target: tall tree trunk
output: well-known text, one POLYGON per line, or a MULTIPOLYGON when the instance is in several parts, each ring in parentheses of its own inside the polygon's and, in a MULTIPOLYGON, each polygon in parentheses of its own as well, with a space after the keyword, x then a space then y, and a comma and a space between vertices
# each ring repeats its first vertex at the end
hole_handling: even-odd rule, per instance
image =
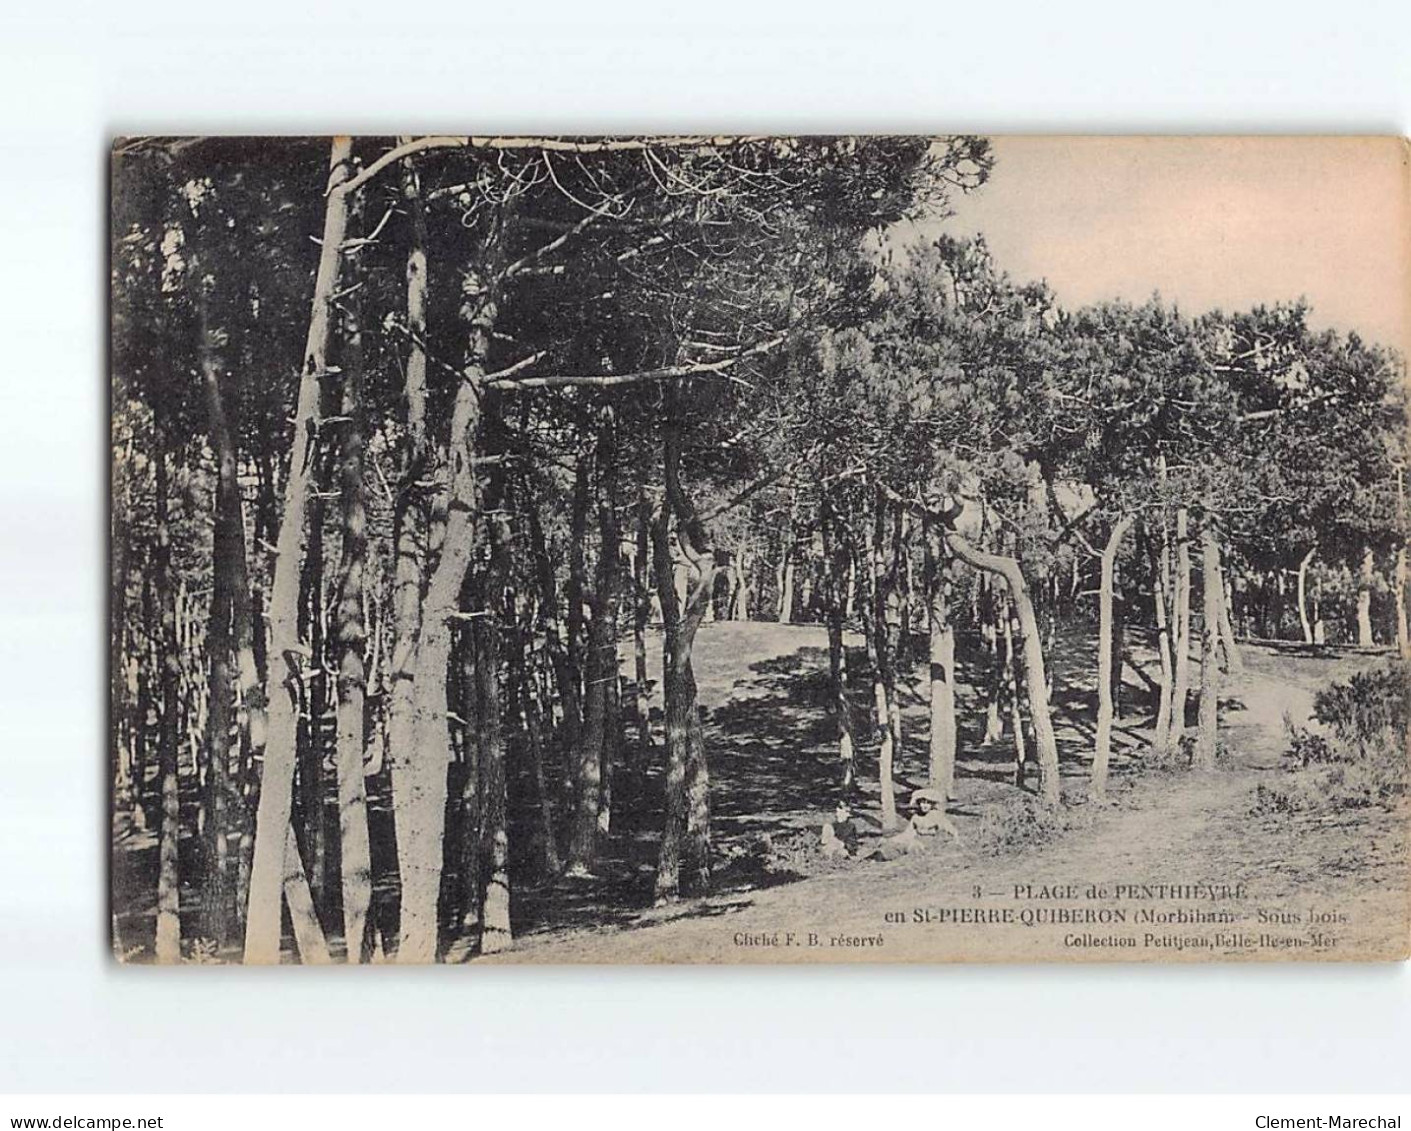
POLYGON ((1156 750, 1165 750, 1169 744, 1172 720, 1174 674, 1173 670, 1172 643, 1168 612, 1171 584, 1170 551, 1167 520, 1164 512, 1161 516, 1161 539, 1156 551, 1160 556, 1154 572, 1154 600, 1160 679, 1156 717, 1154 726, 1153 745, 1156 750))
POLYGON ((614 664, 609 674, 605 707, 604 741, 601 758, 602 778, 598 823, 599 837, 607 837, 612 833, 614 816, 614 790, 617 776, 619 756, 624 740, 622 692, 624 681, 621 676, 617 664, 619 645, 616 611, 609 626, 610 649, 614 664))
POLYGON ((426 457, 426 409, 427 387, 426 367, 427 315, 429 276, 427 253, 428 241, 425 213, 418 174, 412 160, 407 160, 402 166, 401 191, 411 223, 411 238, 405 273, 407 285, 407 324, 410 344, 404 375, 404 391, 410 462, 413 470, 426 457))
POLYGON ((555 567, 545 538, 536 503, 532 498, 526 481, 523 506, 539 589, 538 605, 540 624, 550 665, 558 690, 559 703, 562 713, 561 735, 565 749, 576 750, 582 723, 581 693, 576 676, 569 662, 560 632, 555 567))
POLYGON ((652 749, 649 683, 647 661, 647 629, 651 611, 650 568, 651 506, 645 491, 645 471, 643 471, 639 486, 633 567, 634 600, 633 605, 633 628, 635 703, 637 741, 629 758, 629 796, 634 805, 641 800, 652 749))
POLYGON ((896 507, 894 517, 892 544, 888 570, 887 632, 889 665, 887 672, 888 716, 893 738, 894 765, 902 761, 905 749, 898 686, 898 680, 904 678, 910 659, 910 558, 907 537, 907 513, 904 508, 896 507))
POLYGON ((176 596, 172 578, 166 442, 163 430, 159 425, 155 459, 156 523, 156 544, 153 562, 153 585, 160 609, 161 707, 158 742, 158 758, 162 818, 159 837, 155 955, 159 963, 178 963, 181 958, 180 887, 179 864, 180 812, 178 761, 178 718, 182 659, 176 619, 176 596))
MULTIPOLYGON (((915 608, 913 599, 915 592, 914 566, 910 549, 911 532, 908 513, 899 507, 895 528, 893 568, 898 580, 898 592, 897 597, 899 636, 896 654, 897 659, 896 670, 904 676, 914 661, 913 646, 915 623, 915 608)), ((900 752, 901 740, 899 732, 898 737, 898 747, 900 752)))
POLYGON ((1199 727, 1192 765, 1196 770, 1209 771, 1215 769, 1217 744, 1218 704, 1220 690, 1219 649, 1219 624, 1221 601, 1219 549, 1212 521, 1207 514, 1202 526, 1203 613, 1201 664, 1201 684, 1199 706, 1199 727))
MULTIPOLYGON (((509 949, 513 940, 510 912, 511 891, 509 869, 510 852, 505 741, 501 717, 500 648, 501 624, 494 616, 480 619, 473 630, 477 644, 476 668, 481 708, 481 817, 484 839, 485 885, 481 905, 480 953, 487 955, 509 949)), ((492 610, 505 605, 505 588, 508 579, 510 532, 502 510, 487 517, 491 547, 491 565, 486 581, 486 607, 492 610)), ((511 596, 507 611, 513 617, 513 600, 511 596)))
POLYGON ((270 603, 271 639, 271 681, 278 680, 279 692, 267 695, 269 706, 268 730, 253 853, 244 958, 247 963, 277 963, 279 958, 282 889, 286 871, 285 862, 297 745, 297 717, 300 656, 306 653, 299 640, 298 607, 308 496, 318 441, 320 385, 325 372, 333 302, 340 273, 340 251, 346 231, 347 199, 338 186, 348 177, 352 146, 350 137, 334 138, 330 160, 330 190, 327 199, 321 250, 295 415, 295 425, 270 603))
POLYGON ((622 713, 619 653, 619 619, 622 584, 621 533, 617 516, 617 456, 616 423, 609 413, 599 445, 599 526, 602 549, 599 566, 596 613, 603 621, 603 641, 598 659, 604 688, 604 723, 599 758, 601 780, 598 810, 598 835, 607 837, 612 828, 614 776, 622 739, 622 713))
POLYGON ((539 848, 542 872, 545 879, 557 878, 560 867, 552 799, 548 786, 544 757, 542 717, 537 697, 537 678, 532 673, 533 661, 528 650, 533 637, 533 622, 526 602, 525 616, 515 618, 516 629, 508 659, 508 677, 509 707, 518 717, 517 721, 524 736, 535 806, 539 816, 539 848))
POLYGON ((327 965, 331 960, 325 937, 316 911, 294 831, 292 826, 287 828, 286 847, 283 862, 284 869, 283 888, 297 947, 303 963, 309 965, 327 965))
POLYGON ((1297 596, 1298 612, 1303 635, 1304 644, 1314 644, 1314 635, 1308 612, 1307 601, 1307 579, 1309 567, 1316 553, 1317 549, 1316 545, 1309 549, 1299 562, 1297 577, 1297 596))
POLYGON ((605 761, 614 742, 607 728, 611 683, 617 679, 617 660, 615 639, 618 532, 614 510, 613 467, 615 459, 611 422, 603 426, 598 447, 600 552, 596 582, 591 602, 592 618, 588 633, 585 672, 584 723, 576 755, 574 778, 576 793, 568 857, 568 875, 589 876, 594 866, 602 800, 605 761))
POLYGON ((667 749, 664 827, 655 881, 655 897, 659 903, 708 890, 710 877, 709 786, 706 756, 696 700, 697 690, 691 658, 694 638, 710 599, 714 570, 706 537, 679 480, 680 448, 679 424, 668 420, 664 450, 666 498, 653 532, 654 556, 664 624, 663 662, 667 749), (683 609, 678 603, 670 550, 669 532, 672 513, 676 515, 677 539, 692 574, 683 609))
POLYGON ((454 932, 445 958, 456 963, 470 955, 481 929, 483 885, 482 853, 484 845, 482 779, 488 744, 482 723, 486 710, 480 665, 485 643, 479 632, 489 611, 484 577, 468 576, 462 592, 462 612, 456 615, 461 628, 453 641, 451 678, 448 684, 448 719, 458 724, 450 729, 453 764, 459 769, 459 796, 451 798, 443 857, 451 868, 450 884, 443 877, 442 894, 446 902, 443 918, 454 922, 454 932))
POLYGON ((1374 554, 1370 546, 1364 549, 1360 570, 1357 594, 1357 618, 1358 646, 1363 647, 1372 647, 1375 643, 1371 618, 1371 592, 1374 573, 1374 554))
POLYGON ((894 732, 891 726, 891 716, 886 687, 886 677, 881 671, 873 671, 874 725, 879 744, 878 759, 880 820, 883 829, 892 829, 898 822, 895 797, 894 768, 894 732))
POLYGON ((1174 604, 1174 634, 1175 638, 1174 679, 1172 698, 1172 718, 1169 741, 1172 746, 1178 746, 1185 732, 1186 709, 1190 683, 1189 659, 1190 645, 1190 606, 1191 578, 1188 511, 1182 507, 1177 510, 1176 527, 1176 570, 1174 604))
POLYGON ((664 790, 664 823, 654 886, 657 903, 674 901, 680 895, 680 860, 685 829, 685 786, 688 720, 683 712, 684 696, 679 684, 678 661, 681 620, 670 550, 670 502, 666 499, 653 525, 652 537, 656 579, 663 623, 663 686, 666 760, 664 790))
POLYGON ((394 731, 404 739, 393 762, 393 786, 402 892, 399 963, 424 964, 435 960, 438 948, 438 900, 442 872, 450 740, 447 721, 447 685, 451 651, 451 622, 457 613, 464 580, 476 547, 479 495, 474 459, 482 414, 482 391, 478 378, 484 374, 490 340, 498 310, 495 295, 469 274, 463 285, 462 319, 467 327, 466 364, 454 398, 447 451, 449 482, 446 525, 440 556, 427 588, 415 654, 411 719, 400 721, 394 731))
POLYGON ((682 891, 692 895, 703 895, 709 892, 711 883, 710 796, 707 756, 703 727, 697 702, 697 687, 689 652, 695 634, 709 607, 709 588, 696 599, 701 601, 700 612, 683 617, 683 630, 678 639, 685 657, 678 686, 687 702, 688 740, 684 789, 685 810, 685 838, 682 854, 682 891))
MULTIPOLYGON (((1042 646, 1047 654, 1052 654, 1057 647, 1058 620, 1057 579, 1049 573, 1043 588, 1045 596, 1042 646)), ((1125 653, 1123 629, 1122 607, 1119 603, 1115 625, 1116 652, 1119 660, 1114 676, 1114 696, 1118 697, 1120 713, 1121 671, 1120 659, 1125 653)), ((1055 667, 1050 665, 1046 668, 1047 682, 1045 691, 1047 700, 1052 703, 1054 695, 1055 667)))
POLYGON ((1404 545, 1397 549, 1394 572, 1396 621, 1398 652, 1404 658, 1411 658, 1411 632, 1408 632, 1408 621, 1406 595, 1408 572, 1407 550, 1404 545))
POLYGON ((1097 667, 1098 709, 1090 794, 1094 800, 1100 801, 1105 797, 1108 777, 1111 747, 1111 735, 1114 713, 1112 686, 1114 659, 1113 655, 1114 583, 1117 556, 1123 538, 1134 522, 1134 515, 1122 515, 1114 524, 1102 553, 1099 592, 1099 625, 1097 667))
POLYGON ((1020 788, 1026 787, 1027 767, 1027 746, 1021 707, 1022 661, 1016 646, 1016 638, 1023 635, 1015 602, 1007 594, 1002 601, 999 614, 1003 644, 1002 659, 1003 692, 1009 711, 1012 740, 1015 751, 1015 785, 1020 788))
POLYGON ((134 734, 133 780, 134 784, 133 820, 135 828, 146 831, 150 826, 149 800, 147 786, 153 710, 153 675, 160 669, 160 623, 157 618, 152 576, 155 566, 155 549, 149 551, 148 568, 143 570, 140 607, 142 631, 137 638, 139 657, 137 676, 136 715, 134 734))
POLYGON ((880 795, 880 819, 883 829, 892 829, 897 823, 894 771, 896 733, 892 723, 892 713, 887 691, 894 688, 892 673, 893 658, 889 644, 888 617, 888 591, 885 557, 886 525, 886 510, 880 490, 874 502, 874 518, 869 548, 870 553, 869 622, 875 659, 873 671, 874 721, 879 744, 878 760, 880 795))
POLYGON ((927 576, 929 595, 930 732, 929 737, 929 786, 941 791, 943 798, 950 799, 954 794, 954 784, 957 735, 954 692, 955 677, 954 634, 949 605, 950 578, 946 560, 943 533, 928 523, 927 534, 927 576))
POLYGON ((855 787, 855 756, 850 706, 847 691, 847 664, 844 640, 844 609, 846 577, 846 560, 851 557, 838 534, 833 502, 825 496, 823 507, 822 526, 824 546, 826 621, 829 652, 830 687, 830 709, 835 721, 838 748, 840 793, 846 799, 855 787))
POLYGON ((210 443, 216 457, 217 475, 212 556, 212 591, 207 628, 208 688, 207 760, 210 770, 206 793, 210 819, 207 829, 207 865, 204 887, 204 934, 223 949, 230 940, 233 909, 229 867, 230 763, 233 696, 232 665, 233 567, 237 552, 243 560, 243 534, 235 450, 226 418, 220 386, 220 366, 206 321, 204 295, 194 296, 200 314, 201 332, 200 355, 210 443))
POLYGON ((730 619, 740 621, 750 620, 749 612, 751 597, 749 586, 751 559, 742 548, 732 556, 732 574, 733 580, 730 604, 730 619))
MULTIPOLYGON (((110 519, 109 538, 112 553, 109 602, 110 752, 112 756, 112 781, 114 813, 125 811, 131 804, 133 755, 131 717, 135 687, 136 664, 129 631, 128 600, 132 530, 132 480, 136 470, 134 466, 134 438, 130 436, 121 451, 115 445, 111 453, 115 483, 119 476, 123 485, 120 493, 115 491, 110 519)), ((116 947, 118 939, 115 930, 112 941, 116 947)))
POLYGON ((212 558, 212 591, 206 631, 206 658, 210 665, 207 683, 206 761, 211 773, 206 782, 206 806, 211 818, 206 827, 206 865, 203 933, 222 950, 230 940, 231 915, 230 866, 230 734, 233 703, 230 658, 230 522, 241 518, 237 503, 232 516, 230 492, 236 490, 233 452, 229 464, 229 489, 226 483, 227 465, 217 446, 216 525, 212 558))
POLYGON ((341 582, 336 611, 336 644, 338 657, 336 766, 343 924, 347 961, 355 964, 362 960, 371 896, 372 871, 364 772, 366 683, 364 610, 367 545, 365 486, 364 479, 363 364, 357 295, 351 295, 346 305, 342 414, 344 418, 340 470, 340 497, 342 532, 341 582))
POLYGON ((782 551, 784 555, 778 570, 778 605, 777 622, 786 625, 792 623, 792 611, 794 603, 794 584, 796 567, 793 556, 795 548, 789 543, 782 551))
POLYGON ((831 710, 835 720, 838 758, 838 778, 840 791, 845 798, 855 788, 856 774, 855 745, 852 730, 851 708, 847 688, 847 661, 841 616, 831 612, 827 626, 830 669, 831 710))
POLYGON ((328 703, 326 609, 323 578, 325 505, 320 489, 330 470, 325 466, 316 470, 309 510, 309 526, 302 588, 310 656, 303 687, 306 716, 297 774, 298 802, 296 813, 302 817, 302 831, 312 897, 316 908, 326 913, 329 907, 327 885, 329 852, 325 805, 325 720, 328 703))
MULTIPOLYGON (((568 570, 565 588, 566 608, 566 671, 572 691, 565 701, 565 721, 568 732, 573 735, 577 746, 582 746, 581 729, 586 726, 587 706, 584 617, 585 594, 588 586, 585 552, 590 502, 590 455, 580 452, 577 462, 570 515, 568 553, 568 570), (575 719, 568 719, 568 702, 575 704, 575 719)), ((578 769, 576 761, 569 766, 571 774, 576 775, 578 769)))
POLYGON ((794 601, 795 553, 794 522, 796 518, 797 488, 792 486, 790 493, 789 515, 787 525, 783 533, 780 560, 776 571, 777 613, 777 621, 781 624, 791 624, 794 601))
MULTIPOLYGON (((415 706, 415 663, 421 627, 431 522, 426 494, 417 484, 427 472, 431 454, 426 427, 426 364, 428 267, 426 226, 418 176, 411 160, 402 169, 402 194, 410 215, 412 239, 406 266, 409 345, 403 384, 406 407, 407 441, 401 460, 400 481, 393 512, 393 554, 391 675, 386 714, 386 762, 392 767, 413 742, 415 706)), ((398 796, 405 798, 405 787, 400 791, 393 785, 394 826, 398 796)), ((379 853, 379 867, 387 866, 379 853)), ((401 839, 399 829, 395 833, 398 845, 401 839)))
POLYGON ((1244 670, 1243 657, 1236 640, 1231 609, 1233 599, 1228 564, 1228 552, 1217 573, 1217 586, 1219 601, 1219 615, 1218 632, 1221 649, 1225 657, 1227 671, 1236 676, 1242 675, 1244 670))
POLYGON ((971 566, 1004 577, 1019 618, 1024 661, 1025 681, 1040 773, 1039 796, 1045 805, 1056 806, 1060 800, 1059 766, 1056 743, 1045 689, 1046 683, 1044 658, 1037 623, 1022 572, 1016 559, 980 551, 954 531, 946 534, 947 545, 956 556, 971 566))
MULTIPOLYGON (((1110 688, 1114 717, 1120 719, 1122 715, 1123 669, 1127 653, 1126 644, 1126 604, 1122 591, 1120 569, 1114 568, 1112 601, 1111 654, 1112 658, 1109 672, 1110 688)), ((1053 632, 1045 635, 1045 654, 1052 654, 1055 638, 1053 632)), ((1052 665, 1049 666, 1049 677, 1052 681, 1052 665)), ((1050 702, 1052 698, 1052 690, 1050 686, 1050 702)))
MULTIPOLYGON (((232 577, 232 628, 239 683, 237 722, 241 736, 239 789, 232 793, 233 824, 239 829, 239 842, 236 869, 236 908, 242 927, 247 914, 254 829, 249 803, 254 762, 263 758, 266 744, 266 703, 264 677, 257 657, 263 652, 264 626, 250 581, 243 512, 234 524, 229 563, 232 577)), ((238 491, 235 500, 238 507, 241 502, 238 491)))
POLYGON ((985 681, 985 726, 982 744, 988 746, 1001 740, 1003 736, 1003 724, 1000 706, 1007 662, 1000 654, 999 641, 999 603, 989 573, 980 577, 979 587, 981 592, 980 610, 983 651, 986 658, 985 681))
MULTIPOLYGON (((113 657, 117 667, 113 680, 115 698, 112 725, 112 740, 117 748, 113 782, 115 805, 118 812, 131 811, 135 790, 134 770, 136 763, 136 695, 138 676, 138 652, 133 648, 131 629, 125 624, 117 630, 119 638, 113 657)), ((113 611, 114 618, 126 622, 129 616, 125 607, 113 611)))

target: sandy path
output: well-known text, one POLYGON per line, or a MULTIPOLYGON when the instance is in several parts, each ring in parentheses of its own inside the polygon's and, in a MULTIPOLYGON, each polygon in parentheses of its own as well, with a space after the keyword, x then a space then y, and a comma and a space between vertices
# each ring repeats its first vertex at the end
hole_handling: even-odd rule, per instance
POLYGON ((526 940, 504 960, 547 962, 798 962, 1001 960, 1154 961, 1223 958, 1389 958, 1405 953, 1410 927, 1405 815, 1373 810, 1322 818, 1258 817, 1251 812, 1257 783, 1278 772, 1285 716, 1303 724, 1312 708, 1311 672, 1270 671, 1286 660, 1258 655, 1245 678, 1232 682, 1222 736, 1230 752, 1229 764, 1214 774, 1148 772, 1128 776, 1113 806, 1072 810, 1073 826, 1052 839, 999 857, 959 844, 889 863, 859 861, 840 872, 749 893, 697 901, 647 913, 635 927, 577 931, 526 940), (1011 916, 1009 923, 955 922, 966 916, 1011 916), (1160 883, 1174 886, 1171 893, 1149 891, 1160 883))

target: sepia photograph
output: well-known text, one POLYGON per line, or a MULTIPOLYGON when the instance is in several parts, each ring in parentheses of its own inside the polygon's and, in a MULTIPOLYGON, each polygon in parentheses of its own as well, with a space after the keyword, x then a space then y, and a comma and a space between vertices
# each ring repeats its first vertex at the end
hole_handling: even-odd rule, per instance
POLYGON ((107 914, 113 957, 122 964, 1174 963, 1399 961, 1411 954, 1411 631, 1408 627, 1408 348, 1411 344, 1411 147, 1397 136, 764 135, 126 136, 111 142, 108 227, 107 914))

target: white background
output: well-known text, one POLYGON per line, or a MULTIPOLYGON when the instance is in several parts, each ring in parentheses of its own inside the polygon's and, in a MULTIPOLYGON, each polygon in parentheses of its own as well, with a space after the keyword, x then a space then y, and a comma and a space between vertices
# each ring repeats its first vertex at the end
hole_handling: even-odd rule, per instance
POLYGON ((693 6, 530 0, 492 5, 235 0, 79 5, 29 0, 0 14, 0 1007, 0 1091, 623 1089, 1310 1090, 1411 1091, 1411 969, 1388 967, 719 969, 119 970, 106 958, 104 777, 105 157, 113 133, 176 132, 783 130, 991 131, 1407 131, 1411 96, 1411 4, 1366 2, 966 3, 710 1, 693 6))

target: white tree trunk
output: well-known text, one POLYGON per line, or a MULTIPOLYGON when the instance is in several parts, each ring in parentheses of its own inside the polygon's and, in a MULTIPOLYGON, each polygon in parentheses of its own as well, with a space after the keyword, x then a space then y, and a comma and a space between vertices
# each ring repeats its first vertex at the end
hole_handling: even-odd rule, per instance
POLYGON ((394 719, 392 779, 402 893, 398 963, 425 964, 436 960, 438 944, 438 908, 443 859, 449 749, 447 682, 452 640, 451 621, 457 613, 466 572, 477 551, 479 496, 474 457, 483 396, 474 375, 482 372, 498 308, 492 295, 481 292, 468 318, 470 329, 465 379, 459 383, 453 403, 448 450, 449 502, 442 552, 427 586, 413 667, 414 674, 410 718, 394 719))
POLYGON ((985 677, 986 681, 986 704, 985 727, 982 744, 988 746, 1003 739, 1003 724, 1000 708, 1001 687, 1004 679, 1001 667, 999 643, 999 601, 988 574, 980 581, 984 591, 981 618, 981 633, 984 653, 988 667, 985 677))
POLYGON ((1216 579, 1220 609, 1218 630, 1221 648, 1226 658, 1227 669, 1232 675, 1241 676, 1244 671, 1243 657, 1235 637, 1232 616, 1232 588, 1227 567, 1220 566, 1216 579))
POLYGON ((1371 618, 1371 590, 1374 572, 1374 556, 1371 547, 1364 549, 1360 572, 1357 601, 1358 644, 1362 647, 1372 647, 1375 642, 1371 618))
POLYGON ((961 535, 951 532, 946 535, 946 542, 956 556, 971 566, 1004 576, 1019 615, 1025 670, 1025 680, 1040 772, 1039 795, 1045 805, 1056 806, 1060 800, 1059 768, 1056 744, 1046 693, 1045 665, 1037 622, 1020 567, 1015 559, 983 552, 972 546, 961 535))
POLYGON ((1164 750, 1169 743, 1172 716, 1173 690, 1173 670, 1170 626, 1167 613, 1170 588, 1170 557, 1166 519, 1162 516, 1162 536, 1159 548, 1160 557, 1154 582, 1154 601, 1160 671, 1160 689, 1152 743, 1157 750, 1164 750))
POLYGON ((929 785, 948 799, 953 797, 957 740, 954 691, 955 667, 955 641, 949 606, 949 580, 943 554, 943 542, 936 532, 930 530, 927 542, 930 587, 929 619, 930 710, 929 761, 929 785))
POLYGON ((1219 622, 1221 602, 1219 551, 1214 531, 1208 517, 1204 524, 1202 540, 1203 610, 1201 665, 1201 682, 1199 706, 1199 730, 1192 763, 1194 770, 1213 771, 1216 763, 1218 716, 1218 703, 1220 691, 1219 642, 1219 622))
POLYGON ((1099 593, 1099 627, 1097 664, 1098 708, 1090 793, 1093 800, 1102 800, 1105 796, 1109 767, 1114 705, 1112 692, 1113 660, 1114 582, 1117 556, 1122 539, 1133 523, 1134 516, 1124 515, 1115 523, 1102 553, 1099 593))
POLYGON ((244 954, 244 962, 272 964, 279 961, 281 925, 281 897, 286 871, 286 861, 297 738, 297 687, 302 649, 298 620, 299 591, 305 544, 305 519, 318 438, 320 385, 326 370, 333 301, 338 284, 347 216, 347 198, 338 186, 349 176, 352 141, 340 136, 331 142, 330 177, 320 255, 294 419, 295 423, 269 608, 271 638, 269 652, 267 737, 255 833, 244 954))
POLYGON ((1309 567, 1316 553, 1316 546, 1310 548, 1300 561, 1297 576, 1297 597, 1298 611, 1305 645, 1315 643, 1312 624, 1309 617, 1307 603, 1307 578, 1309 567))
POLYGON ((1406 593, 1408 574, 1407 549, 1403 546, 1397 550, 1395 569, 1395 600, 1398 652, 1404 658, 1411 658, 1411 636, 1408 632, 1408 620, 1406 600, 1406 593))
POLYGON ((1174 678, 1172 697, 1172 716, 1169 741, 1170 745, 1178 745, 1184 735, 1186 706, 1190 684, 1190 597, 1191 579, 1188 512, 1184 507, 1177 510, 1176 533, 1176 566, 1174 620, 1173 631, 1175 639, 1174 678))
POLYGON ((794 583, 795 569, 792 546, 785 549, 785 556, 778 571, 779 582, 778 587, 778 604, 777 621, 781 624, 791 624, 794 596, 794 583))

